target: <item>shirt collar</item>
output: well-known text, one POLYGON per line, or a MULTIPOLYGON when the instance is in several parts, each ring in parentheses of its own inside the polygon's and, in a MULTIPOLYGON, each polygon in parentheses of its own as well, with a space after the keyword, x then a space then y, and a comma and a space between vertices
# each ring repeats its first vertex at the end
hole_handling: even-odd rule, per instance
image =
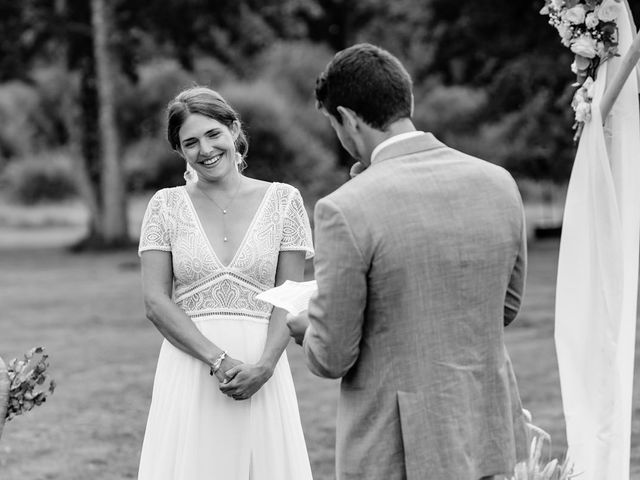
POLYGON ((371 155, 371 164, 374 164, 376 160, 376 157, 382 149, 394 143, 411 138, 424 134, 424 132, 416 130, 395 135, 386 139, 375 147, 371 155))

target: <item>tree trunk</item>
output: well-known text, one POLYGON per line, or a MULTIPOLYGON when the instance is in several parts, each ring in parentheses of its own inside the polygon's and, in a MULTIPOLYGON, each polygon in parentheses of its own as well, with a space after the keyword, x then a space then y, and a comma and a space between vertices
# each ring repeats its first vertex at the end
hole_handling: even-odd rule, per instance
POLYGON ((100 185, 102 193, 100 205, 102 210, 99 225, 99 235, 102 239, 105 247, 119 247, 130 243, 127 218, 125 186, 120 160, 120 146, 115 113, 115 73, 114 62, 109 42, 109 38, 113 28, 112 22, 113 16, 112 5, 104 0, 91 0, 91 21, 92 25, 99 115, 98 119, 101 166, 101 180, 100 185))
MULTIPOLYGON (((98 129, 95 84, 95 70, 93 60, 93 44, 91 36, 76 32, 72 35, 68 28, 70 8, 73 9, 74 15, 89 21, 89 14, 83 15, 74 5, 70 7, 67 0, 56 0, 55 8, 58 18, 67 19, 60 43, 60 54, 64 61, 65 75, 74 86, 62 92, 62 102, 63 118, 68 140, 68 148, 73 163, 75 176, 80 195, 89 213, 88 237, 93 237, 93 232, 97 232, 97 221, 100 215, 98 198, 99 192, 99 159, 96 135, 98 129), (90 83, 93 87, 87 88, 90 83)), ((77 19, 72 19, 79 23, 77 19)))
POLYGON ((58 18, 64 19, 61 31, 62 56, 66 61, 66 68, 71 77, 77 74, 77 85, 65 92, 64 104, 66 129, 68 134, 70 152, 75 165, 80 193, 89 213, 86 236, 70 248, 74 251, 95 250, 116 248, 130 243, 127 233, 125 195, 118 157, 119 144, 114 120, 109 127, 109 118, 113 118, 113 62, 109 48, 110 17, 105 17, 103 12, 85 0, 55 0, 55 7, 58 18), (103 121, 100 93, 101 83, 106 85, 107 112, 103 121), (107 67, 98 72, 99 57, 107 67), (112 221, 118 214, 122 220, 121 224, 112 221), (111 219, 108 224, 117 226, 107 229, 107 216, 111 219), (104 180, 105 175, 110 177, 110 181, 104 180), (100 82, 106 76, 106 82, 100 82), (116 166, 107 168, 107 164, 116 166), (110 188, 115 183, 116 189, 110 188), (119 209, 119 213, 112 212, 119 209))

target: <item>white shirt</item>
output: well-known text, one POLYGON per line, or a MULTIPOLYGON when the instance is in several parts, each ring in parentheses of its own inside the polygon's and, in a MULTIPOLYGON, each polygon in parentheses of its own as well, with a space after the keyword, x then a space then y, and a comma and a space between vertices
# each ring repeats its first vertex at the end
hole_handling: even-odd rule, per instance
POLYGON ((425 132, 416 130, 395 135, 385 140, 376 146, 373 151, 371 155, 371 164, 375 163, 375 158, 380 151, 385 147, 394 143, 410 138, 421 135, 425 132))

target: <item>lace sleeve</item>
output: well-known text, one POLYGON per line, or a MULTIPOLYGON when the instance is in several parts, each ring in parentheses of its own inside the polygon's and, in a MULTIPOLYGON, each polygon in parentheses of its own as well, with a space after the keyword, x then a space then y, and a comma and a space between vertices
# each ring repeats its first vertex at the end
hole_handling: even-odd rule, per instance
POLYGON ((171 247, 167 202, 162 190, 155 193, 149 202, 142 222, 138 254, 147 250, 155 250, 170 251, 171 247))
POLYGON ((301 250, 306 252, 305 259, 313 258, 314 253, 311 229, 308 216, 303 203, 302 197, 297 189, 292 188, 285 211, 283 222, 283 230, 280 248, 281 251, 286 251, 301 250))

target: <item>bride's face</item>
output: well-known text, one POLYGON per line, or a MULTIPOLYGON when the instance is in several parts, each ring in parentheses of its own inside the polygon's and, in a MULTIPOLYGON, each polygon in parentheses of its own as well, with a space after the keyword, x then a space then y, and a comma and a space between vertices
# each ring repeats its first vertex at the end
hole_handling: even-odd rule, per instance
POLYGON ((237 159, 235 145, 235 140, 239 131, 239 126, 234 123, 230 128, 214 119, 200 114, 190 114, 182 125, 179 131, 180 151, 185 159, 197 173, 199 179, 208 180, 218 180, 230 174, 237 173, 237 159))

